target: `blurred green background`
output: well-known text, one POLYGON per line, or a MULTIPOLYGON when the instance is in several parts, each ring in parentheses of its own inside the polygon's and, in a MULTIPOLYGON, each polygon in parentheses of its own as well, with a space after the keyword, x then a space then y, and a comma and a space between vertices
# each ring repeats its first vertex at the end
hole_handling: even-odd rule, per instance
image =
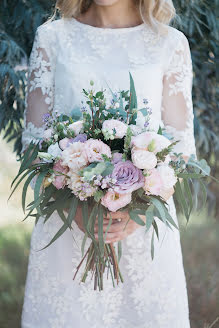
MULTIPOLYGON (((2 0, 0 7, 0 147, 0 207, 1 211, 0 228, 0 328, 19 328, 27 266, 31 231, 34 223, 29 220, 22 223, 23 215, 21 208, 21 188, 14 195, 8 204, 7 200, 10 192, 10 184, 19 167, 16 157, 21 148, 21 133, 23 125, 24 99, 26 84, 26 70, 29 56, 36 28, 46 20, 52 13, 51 9, 54 5, 55 0, 2 0)), ((198 155, 210 161, 212 168, 212 175, 218 176, 218 164, 216 160, 219 146, 218 138, 219 120, 218 101, 219 97, 218 78, 216 68, 219 56, 219 23, 217 19, 217 13, 219 9, 219 0, 174 0, 178 15, 173 25, 184 32, 189 40, 192 56, 194 72, 193 91, 193 98, 195 118, 195 132, 198 155)), ((215 328, 219 326, 219 219, 216 214, 217 210, 216 202, 218 191, 215 183, 208 182, 208 201, 206 210, 194 214, 187 228, 184 220, 180 217, 182 245, 189 297, 191 328, 215 328)), ((33 193, 29 190, 29 200, 33 193)))

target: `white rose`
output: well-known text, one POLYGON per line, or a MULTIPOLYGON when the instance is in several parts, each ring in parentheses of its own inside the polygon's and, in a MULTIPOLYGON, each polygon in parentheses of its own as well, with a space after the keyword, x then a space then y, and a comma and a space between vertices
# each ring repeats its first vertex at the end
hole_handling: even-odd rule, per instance
POLYGON ((83 121, 79 121, 75 122, 69 125, 68 128, 74 132, 76 136, 81 132, 82 132, 83 126, 83 121))
POLYGON ((157 168, 158 171, 161 177, 163 185, 162 189, 165 190, 171 189, 176 183, 177 181, 177 179, 175 175, 174 169, 166 165, 159 165, 157 168))
POLYGON ((157 159, 155 154, 146 150, 137 149, 133 148, 132 151, 132 161, 135 166, 140 169, 152 169, 156 167, 157 163, 157 159))
POLYGON ((54 158, 57 158, 61 156, 62 151, 59 146, 57 142, 56 143, 49 146, 48 151, 47 149, 48 154, 52 155, 54 158))
POLYGON ((127 129, 127 125, 125 123, 118 120, 112 119, 108 120, 106 120, 103 122, 102 129, 103 133, 107 131, 108 133, 113 135, 115 130, 115 136, 113 137, 121 139, 122 138, 126 135, 127 129))

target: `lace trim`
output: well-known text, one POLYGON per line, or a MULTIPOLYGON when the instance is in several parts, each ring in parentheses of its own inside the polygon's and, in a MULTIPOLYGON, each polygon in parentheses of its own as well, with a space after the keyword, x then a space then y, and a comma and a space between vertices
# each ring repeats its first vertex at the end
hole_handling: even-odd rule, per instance
POLYGON ((165 128, 166 132, 172 136, 173 136, 173 141, 180 141, 174 146, 173 151, 177 153, 183 153, 183 155, 188 156, 192 155, 193 153, 196 157, 196 150, 195 141, 194 137, 193 128, 187 128, 184 130, 180 131, 173 127, 166 125, 165 128))
POLYGON ((31 141, 35 144, 36 144, 42 139, 44 131, 44 127, 36 127, 32 122, 28 122, 25 129, 23 130, 22 137, 22 143, 23 147, 22 148, 22 152, 28 147, 31 142, 31 141))

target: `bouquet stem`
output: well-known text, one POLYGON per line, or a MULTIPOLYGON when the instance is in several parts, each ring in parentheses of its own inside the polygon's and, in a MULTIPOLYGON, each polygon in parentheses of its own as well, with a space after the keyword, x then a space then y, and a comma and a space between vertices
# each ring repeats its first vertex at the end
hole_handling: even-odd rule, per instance
POLYGON ((88 276, 88 273, 91 272, 92 273, 91 278, 94 282, 94 290, 100 289, 98 290, 100 291, 104 289, 103 279, 104 281, 104 273, 107 268, 107 280, 108 278, 108 273, 110 273, 113 285, 115 288, 115 280, 117 285, 121 282, 123 283, 123 278, 121 272, 119 268, 118 258, 113 244, 104 244, 104 254, 101 258, 98 253, 97 254, 98 250, 95 243, 91 241, 91 244, 82 259, 77 267, 74 275, 73 280, 75 279, 82 265, 82 264, 86 262, 84 271, 81 278, 81 282, 85 282, 88 276))

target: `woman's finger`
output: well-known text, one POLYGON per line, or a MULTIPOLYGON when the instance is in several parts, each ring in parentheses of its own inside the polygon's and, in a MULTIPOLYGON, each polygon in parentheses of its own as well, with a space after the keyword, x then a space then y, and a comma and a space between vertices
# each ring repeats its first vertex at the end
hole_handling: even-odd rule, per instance
MULTIPOLYGON (((126 226, 125 222, 121 221, 122 222, 118 222, 111 225, 108 230, 108 233, 121 232, 121 234, 124 230, 126 226)), ((104 232, 106 231, 107 227, 104 227, 104 232)))
POLYGON ((118 211, 116 212, 108 212, 107 214, 107 218, 110 219, 110 216, 113 220, 117 219, 119 219, 123 220, 128 218, 128 213, 126 212, 118 211))
MULTIPOLYGON (((106 239, 109 240, 116 238, 121 238, 124 234, 125 233, 117 232, 113 232, 111 233, 107 233, 107 235, 106 239)), ((95 238, 98 239, 98 233, 95 233, 95 238)))

